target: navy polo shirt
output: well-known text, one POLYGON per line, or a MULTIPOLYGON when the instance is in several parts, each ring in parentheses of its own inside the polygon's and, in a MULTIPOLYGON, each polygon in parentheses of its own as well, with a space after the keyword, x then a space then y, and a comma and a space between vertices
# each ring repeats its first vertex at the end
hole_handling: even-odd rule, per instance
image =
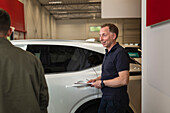
MULTIPOLYGON (((107 49, 106 48, 106 53, 104 57, 104 59, 102 65, 102 74, 101 79, 103 80, 107 80, 115 78, 119 76, 119 74, 118 73, 122 71, 129 70, 129 56, 128 54, 122 46, 121 47, 117 41, 116 46, 115 44, 108 53, 107 49)), ((127 86, 123 86, 121 87, 114 88, 112 87, 105 87, 101 89, 103 93, 103 96, 114 96, 116 95, 121 98, 122 96, 127 97, 128 97, 127 92, 127 86)))

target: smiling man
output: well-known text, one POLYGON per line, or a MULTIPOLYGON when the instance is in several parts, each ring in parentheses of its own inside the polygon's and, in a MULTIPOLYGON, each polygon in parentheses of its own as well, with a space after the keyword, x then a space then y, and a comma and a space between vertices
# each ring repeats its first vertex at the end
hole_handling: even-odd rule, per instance
POLYGON ((93 82, 92 86, 96 87, 97 88, 101 88, 103 94, 98 113, 126 113, 127 110, 129 105, 129 99, 127 91, 127 87, 129 80, 129 57, 122 46, 121 47, 117 41, 116 43, 116 38, 117 40, 119 30, 118 29, 114 24, 105 24, 101 26, 100 35, 100 40, 103 46, 106 47, 106 52, 105 56, 103 60, 102 67, 102 75, 96 78, 89 81, 88 82, 88 83, 93 82))

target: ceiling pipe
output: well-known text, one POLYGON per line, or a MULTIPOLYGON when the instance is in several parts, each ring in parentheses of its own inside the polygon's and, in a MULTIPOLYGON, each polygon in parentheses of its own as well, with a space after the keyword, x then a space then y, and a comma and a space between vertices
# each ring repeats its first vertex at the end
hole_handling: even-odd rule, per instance
POLYGON ((101 9, 51 9, 48 11, 101 11, 101 9))
POLYGON ((101 11, 96 12, 94 11, 92 12, 74 12, 62 13, 51 13, 54 15, 65 15, 78 14, 86 14, 97 13, 101 13, 101 11))
POLYGON ((72 5, 101 5, 101 2, 85 2, 83 3, 64 3, 56 4, 58 3, 54 4, 41 4, 41 6, 59 6, 59 5, 63 6, 67 5, 65 6, 72 5))

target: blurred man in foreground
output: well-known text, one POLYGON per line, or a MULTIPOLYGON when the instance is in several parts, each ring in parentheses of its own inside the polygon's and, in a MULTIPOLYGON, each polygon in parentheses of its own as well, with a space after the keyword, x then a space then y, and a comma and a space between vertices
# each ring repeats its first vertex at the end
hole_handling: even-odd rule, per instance
POLYGON ((49 99, 48 90, 46 82, 42 65, 40 61, 33 55, 32 54, 21 49, 13 46, 6 38, 10 35, 12 31, 10 27, 11 22, 9 14, 4 10, 0 8, 0 113, 47 113, 47 108, 49 99))

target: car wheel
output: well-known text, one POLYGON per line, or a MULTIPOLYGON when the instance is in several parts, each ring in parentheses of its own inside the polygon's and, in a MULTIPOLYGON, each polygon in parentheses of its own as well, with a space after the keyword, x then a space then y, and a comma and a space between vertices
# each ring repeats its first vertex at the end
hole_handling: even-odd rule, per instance
MULTIPOLYGON (((96 99, 98 100, 94 100, 87 103, 81 106, 75 113, 98 113, 98 109, 100 104, 100 99, 96 99)), ((127 113, 134 113, 131 107, 129 106, 126 112, 127 113)))
POLYGON ((91 101, 90 101, 79 108, 75 113, 98 113, 99 103, 100 105, 100 99, 95 100, 91 101))
MULTIPOLYGON (((81 112, 82 113, 98 113, 98 109, 99 105, 93 105, 95 106, 91 106, 81 112)), ((126 112, 127 113, 134 113, 130 106, 129 106, 126 112)))
POLYGON ((90 106, 82 111, 81 113, 98 113, 98 107, 100 106, 96 105, 92 105, 94 106, 90 106))

